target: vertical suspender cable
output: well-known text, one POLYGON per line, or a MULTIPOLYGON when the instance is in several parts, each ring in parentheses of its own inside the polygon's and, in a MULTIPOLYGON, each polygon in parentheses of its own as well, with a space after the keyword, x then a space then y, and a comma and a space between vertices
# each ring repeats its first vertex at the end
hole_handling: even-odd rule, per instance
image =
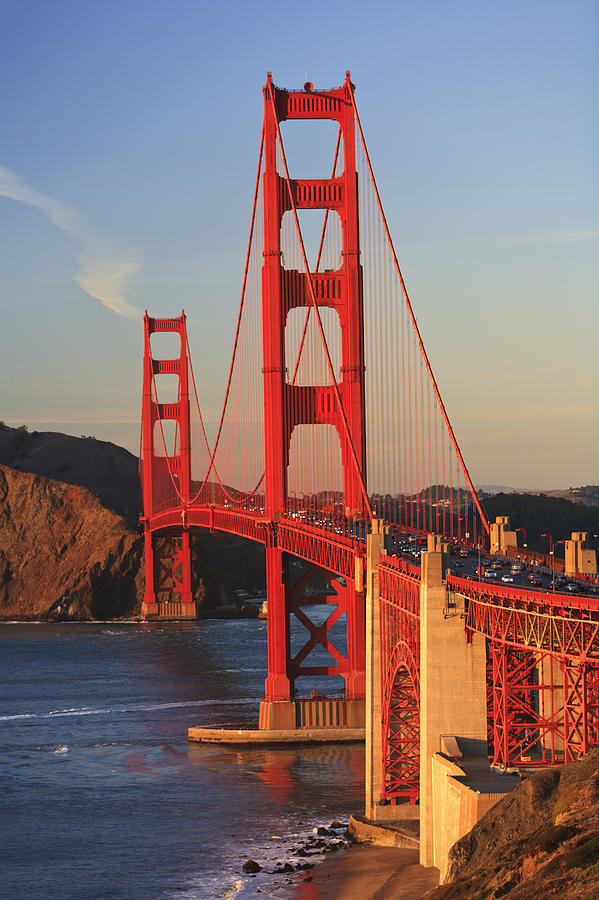
POLYGON ((353 91, 350 91, 350 95, 355 117, 370 175, 373 185, 381 218, 394 263, 395 269, 399 278, 402 292, 426 367, 447 428, 468 484, 473 499, 486 532, 489 533, 489 526, 487 518, 481 506, 454 433, 442 399, 424 346, 399 265, 385 216, 365 141, 353 91))

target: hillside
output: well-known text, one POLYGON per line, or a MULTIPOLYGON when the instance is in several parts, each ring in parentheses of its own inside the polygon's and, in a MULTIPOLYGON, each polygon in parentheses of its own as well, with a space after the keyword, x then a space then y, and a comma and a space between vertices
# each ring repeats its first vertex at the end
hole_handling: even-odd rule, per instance
POLYGON ((106 618, 139 613, 143 590, 141 569, 142 541, 124 519, 102 505, 89 490, 43 477, 0 466, 0 618, 66 617, 73 619, 106 618))
MULTIPOLYGON (((0 618, 39 618, 100 619, 139 614, 144 588, 143 561, 143 542, 137 531, 122 517, 105 507, 90 490, 0 465, 0 618)), ((263 590, 265 578, 263 548, 229 535, 201 534, 194 535, 192 541, 194 594, 201 616, 228 614, 236 614, 242 605, 235 593, 242 588, 251 594, 263 590)))
POLYGON ((428 900, 492 900, 503 897, 513 900, 538 900, 542 898, 567 898, 571 900, 595 900, 599 891, 599 748, 582 759, 564 766, 539 771, 524 781, 501 800, 462 838, 450 850, 447 883, 425 895, 428 900))
POLYGON ((107 508, 125 517, 132 522, 136 522, 138 502, 138 459, 126 450, 114 444, 89 437, 78 438, 54 432, 30 432, 24 427, 14 429, 0 422, 0 464, 18 470, 44 476, 68 484, 84 487, 93 492, 107 508))
MULTIPOLYGON (((54 432, 30 432, 25 428, 11 428, 0 422, 0 618, 52 616, 75 618, 106 618, 138 614, 143 593, 143 549, 137 529, 138 501, 138 460, 126 450, 111 443, 84 437, 78 438, 54 432), (61 598, 66 596, 69 601, 66 613, 61 598)), ((264 548, 230 535, 193 532, 192 539, 194 593, 202 615, 219 615, 226 606, 231 614, 241 605, 235 593, 241 589, 254 594, 265 590, 264 548)))
MULTIPOLYGON (((489 519, 492 523, 498 515, 510 516, 511 526, 525 529, 528 549, 547 552, 549 548, 548 539, 540 537, 544 533, 550 533, 555 541, 569 539, 573 531, 586 531, 589 535, 589 546, 599 551, 599 541, 593 536, 599 533, 599 507, 586 505, 560 497, 525 493, 500 493, 483 497, 484 509, 489 519)), ((563 557, 563 545, 557 555, 563 557)), ((523 534, 518 540, 523 543, 523 534)))

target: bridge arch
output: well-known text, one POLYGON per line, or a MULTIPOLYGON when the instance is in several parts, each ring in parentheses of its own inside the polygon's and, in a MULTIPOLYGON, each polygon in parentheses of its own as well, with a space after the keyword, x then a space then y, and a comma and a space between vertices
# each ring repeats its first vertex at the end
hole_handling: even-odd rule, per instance
POLYGON ((382 797, 388 801, 409 800, 414 803, 419 794, 420 744, 420 690, 419 661, 415 658, 413 650, 406 641, 400 640, 394 647, 383 676, 382 687, 383 694, 382 701, 382 797))

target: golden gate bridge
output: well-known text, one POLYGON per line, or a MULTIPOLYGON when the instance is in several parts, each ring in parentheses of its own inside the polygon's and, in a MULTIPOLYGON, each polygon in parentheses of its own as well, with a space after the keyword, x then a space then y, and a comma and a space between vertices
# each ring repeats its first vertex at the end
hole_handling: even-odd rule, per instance
MULTIPOLYGON (((432 371, 395 252, 369 156, 349 73, 340 88, 283 90, 269 76, 264 89, 264 113, 248 243, 232 354, 216 436, 210 443, 198 398, 184 318, 146 317, 140 465, 145 547, 145 617, 195 618, 190 533, 195 529, 225 532, 263 544, 266 553, 268 670, 259 720, 262 729, 295 729, 313 720, 320 701, 304 697, 301 685, 332 674, 342 680, 342 694, 326 705, 326 725, 363 727, 369 689, 380 732, 373 745, 379 774, 378 799, 385 803, 416 799, 420 791, 424 568, 402 559, 396 548, 405 534, 428 539, 428 551, 440 559, 438 584, 445 618, 461 608, 459 627, 465 645, 478 641, 485 690, 486 737, 496 768, 574 760, 599 743, 599 602, 520 588, 452 575, 446 545, 488 546, 490 527, 475 490, 432 371), (338 127, 328 178, 296 178, 289 170, 284 139, 287 122, 330 120, 338 127), (376 634, 377 684, 367 686, 366 633, 376 634), (165 360, 153 350, 159 333, 175 334, 179 350, 165 360), (319 211, 319 231, 312 256, 306 238, 306 211, 319 211), (291 629, 294 618, 306 629, 305 643, 292 648, 291 629), (370 589, 375 601, 367 628, 365 600, 370 589), (328 606, 325 621, 314 610, 328 606), (344 641, 334 636, 344 622, 344 641)), ((425 659, 442 658, 431 645, 425 659)))

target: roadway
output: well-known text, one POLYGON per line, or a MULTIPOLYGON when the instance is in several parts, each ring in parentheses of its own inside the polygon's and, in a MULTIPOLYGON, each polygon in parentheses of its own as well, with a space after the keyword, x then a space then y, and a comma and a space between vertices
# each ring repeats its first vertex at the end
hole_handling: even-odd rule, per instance
MULTIPOLYGON (((450 545, 451 573, 458 577, 493 584, 510 586, 529 591, 537 591, 545 594, 553 592, 553 574, 551 570, 528 562, 492 556, 483 551, 479 554, 478 550, 456 545, 450 545), (479 557, 481 572, 479 576, 479 557), (514 570, 519 566, 521 571, 514 570)), ((592 584, 584 580, 555 573, 555 592, 575 597, 599 597, 599 584, 592 584)), ((397 534, 395 550, 398 556, 413 564, 420 565, 420 552, 426 548, 426 542, 405 533, 397 534)))

